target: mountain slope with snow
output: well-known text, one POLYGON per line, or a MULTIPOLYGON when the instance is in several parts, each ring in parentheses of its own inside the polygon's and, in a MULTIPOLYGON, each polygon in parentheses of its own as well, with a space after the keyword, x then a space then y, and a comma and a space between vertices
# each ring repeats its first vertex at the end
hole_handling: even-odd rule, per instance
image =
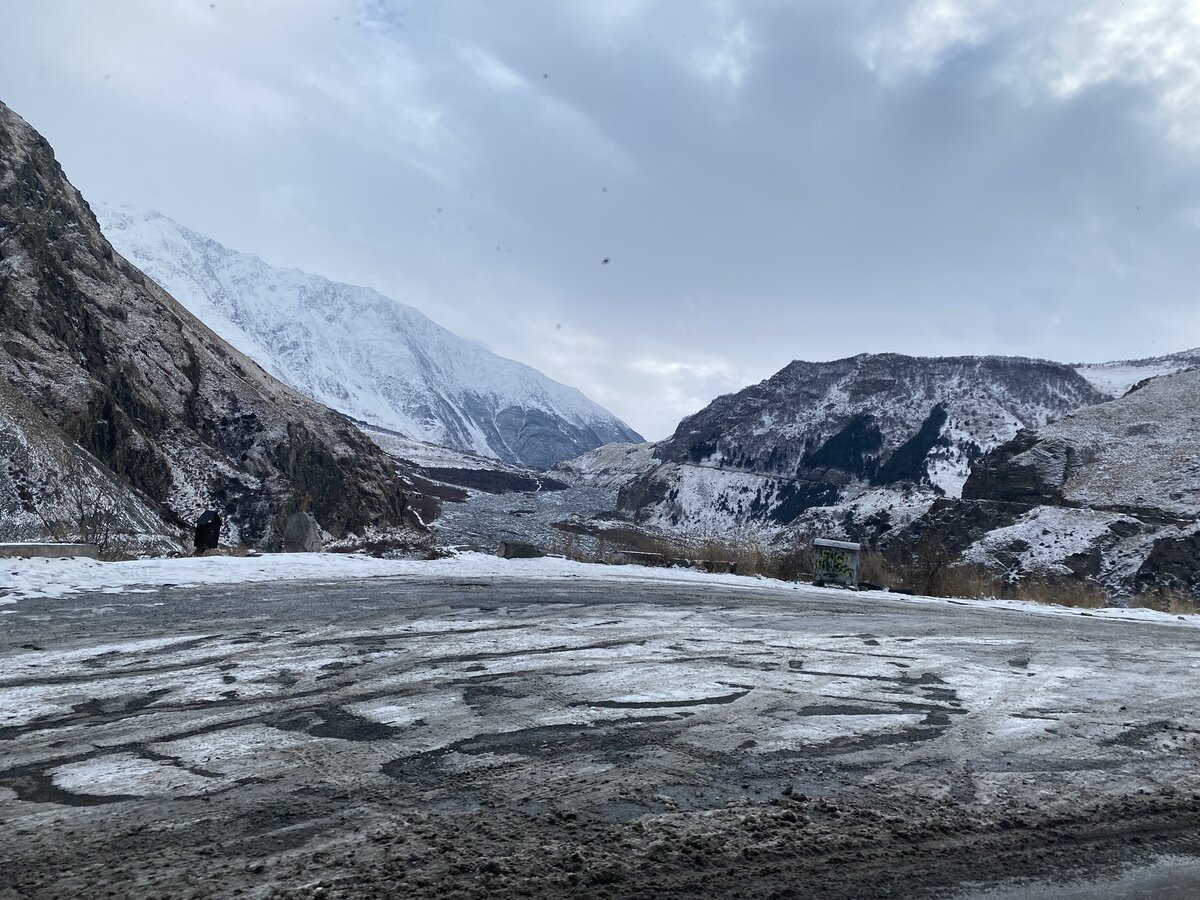
POLYGON ((157 213, 125 207, 98 206, 94 209, 112 245, 225 339, 300 392, 346 414, 421 441, 531 466, 547 467, 613 441, 641 440, 629 427, 575 389, 553 381, 532 368, 498 356, 447 331, 416 310, 366 288, 339 283, 297 270, 272 267, 254 255, 233 251, 157 213))
POLYGON ((1200 369, 1155 377, 1117 399, 1078 411, 1035 431, 1024 431, 977 462, 958 502, 941 504, 893 538, 891 552, 903 557, 924 540, 941 545, 957 558, 1014 576, 1031 573, 1094 578, 1114 593, 1128 595, 1158 588, 1200 590, 1200 435, 1200 369))
POLYGON ((226 541, 276 546, 288 515, 306 509, 333 536, 398 531, 420 512, 427 522, 437 505, 423 503, 389 457, 342 416, 286 387, 220 338, 156 284, 114 252, 80 193, 68 182, 46 139, 0 102, 0 470, 0 537, 71 536, 95 529, 97 500, 113 509, 99 511, 104 523, 157 543, 172 539, 208 507, 223 513, 226 541))
POLYGON ((1145 379, 1174 374, 1200 366, 1200 348, 1157 357, 1076 365, 1075 370, 1086 379, 1098 390, 1114 398, 1122 397, 1134 386, 1145 379))
POLYGON ((919 514, 939 497, 958 497, 973 461, 1025 428, 1037 428, 1066 413, 1107 399, 1072 368, 1048 361, 997 357, 916 358, 894 354, 865 354, 832 362, 793 362, 766 381, 721 398, 682 422, 673 436, 655 446, 658 467, 621 489, 621 507, 643 523, 710 533, 750 530, 770 535, 787 526, 843 527, 852 534, 864 518, 873 518, 879 531, 919 514))

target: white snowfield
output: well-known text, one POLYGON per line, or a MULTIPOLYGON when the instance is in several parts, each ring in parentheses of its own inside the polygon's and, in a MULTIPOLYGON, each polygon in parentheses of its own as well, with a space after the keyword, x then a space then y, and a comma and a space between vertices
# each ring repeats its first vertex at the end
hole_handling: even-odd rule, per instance
POLYGON ((1076 367, 1076 371, 1097 389, 1115 398, 1121 397, 1135 385, 1145 379, 1178 373, 1200 365, 1200 348, 1148 359, 1083 364, 1076 367))
MULTIPOLYGON (((540 579, 546 580, 577 579, 599 580, 616 584, 636 582, 719 585, 733 590, 777 593, 790 590, 830 594, 844 600, 849 592, 766 578, 707 573, 691 569, 587 564, 556 557, 510 560, 475 552, 465 552, 433 561, 374 558, 363 554, 312 553, 270 554, 257 557, 211 557, 146 559, 121 562, 104 562, 87 559, 8 559, 0 569, 0 606, 29 598, 60 598, 83 593, 123 594, 214 585, 290 581, 326 582, 397 577, 429 578, 540 579)), ((1006 609, 1040 616, 1083 615, 1109 620, 1132 620, 1184 627, 1200 627, 1200 616, 1178 616, 1145 609, 1120 609, 1086 610, 1012 600, 948 599, 912 596, 888 592, 863 591, 852 594, 867 603, 881 599, 917 604, 956 605, 1006 609)))

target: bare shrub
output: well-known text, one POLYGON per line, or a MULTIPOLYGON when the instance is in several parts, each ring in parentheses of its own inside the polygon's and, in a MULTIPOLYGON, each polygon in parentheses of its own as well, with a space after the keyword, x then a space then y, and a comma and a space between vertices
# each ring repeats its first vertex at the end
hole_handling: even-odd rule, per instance
POLYGON ((764 574, 771 567, 768 554, 757 540, 747 539, 725 541, 709 538, 702 542, 697 557, 708 571, 723 571, 729 568, 738 574, 749 576, 764 574))
POLYGON ((770 577, 785 581, 796 581, 806 574, 811 576, 812 568, 812 549, 810 545, 798 547, 771 555, 768 561, 768 567, 764 574, 770 577))
POLYGON ((918 594, 929 596, 945 596, 941 583, 946 571, 954 565, 954 560, 948 549, 941 543, 927 539, 920 542, 912 559, 908 564, 900 567, 898 573, 901 586, 918 594))
POLYGON ((68 456, 55 482, 44 490, 37 512, 47 534, 57 541, 93 544, 98 548, 100 559, 112 561, 135 558, 138 552, 137 535, 121 525, 126 511, 120 491, 104 473, 77 456, 68 456), (59 514, 52 518, 47 515, 46 509, 57 509, 59 514))
POLYGON ((900 586, 901 579, 898 574, 892 571, 882 554, 872 548, 866 548, 860 553, 858 579, 862 582, 889 588, 900 586))

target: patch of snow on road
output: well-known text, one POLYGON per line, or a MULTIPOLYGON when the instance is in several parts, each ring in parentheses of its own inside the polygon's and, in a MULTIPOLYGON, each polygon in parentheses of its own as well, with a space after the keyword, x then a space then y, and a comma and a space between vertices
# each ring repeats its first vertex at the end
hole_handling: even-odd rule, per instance
POLYGON ((776 727, 771 730, 769 739, 760 742, 752 749, 756 754, 802 749, 805 744, 821 743, 878 732, 884 732, 918 727, 926 716, 913 714, 863 714, 859 715, 832 715, 812 717, 796 724, 776 727))
POLYGON ((55 786, 72 793, 103 796, 120 795, 172 795, 198 793, 208 790, 211 786, 210 779, 167 762, 147 759, 128 753, 120 753, 75 763, 67 764, 53 771, 52 780, 55 786))

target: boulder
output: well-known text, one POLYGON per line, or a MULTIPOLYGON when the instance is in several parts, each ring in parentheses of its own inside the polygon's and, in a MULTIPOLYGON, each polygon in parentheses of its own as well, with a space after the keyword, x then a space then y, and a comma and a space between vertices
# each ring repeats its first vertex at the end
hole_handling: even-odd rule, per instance
POLYGON ((1054 505, 1063 502, 1062 490, 1071 461, 1073 450, 1066 442, 1058 440, 1043 440, 1034 431, 1022 430, 1012 440, 989 453, 973 466, 962 491, 963 500, 984 500, 1035 505, 1044 504, 1054 505))
POLYGON ((509 559, 539 558, 547 555, 546 551, 532 544, 514 541, 501 541, 496 554, 501 558, 509 559))
POLYGON ((295 513, 286 520, 283 538, 283 546, 284 552, 319 552, 323 546, 321 529, 316 520, 309 511, 295 513))

